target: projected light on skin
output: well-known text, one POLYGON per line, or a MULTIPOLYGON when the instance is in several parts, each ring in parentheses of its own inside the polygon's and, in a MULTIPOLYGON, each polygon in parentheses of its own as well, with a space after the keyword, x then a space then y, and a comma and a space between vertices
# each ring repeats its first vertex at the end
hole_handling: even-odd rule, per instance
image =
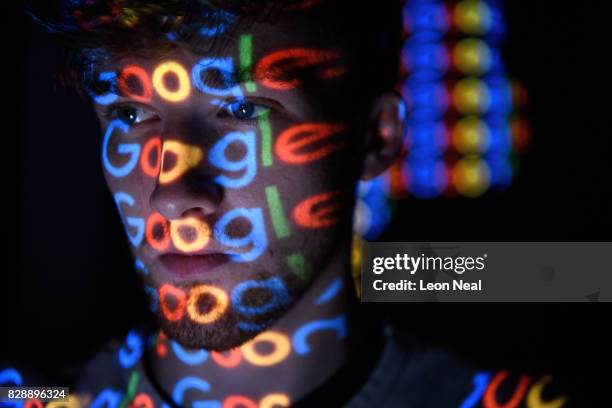
MULTIPOLYGON (((272 68, 282 51, 273 51, 262 58, 254 92, 235 80, 238 69, 232 62, 239 60, 230 55, 204 61, 176 51, 172 58, 155 63, 147 60, 124 63, 114 76, 106 75, 103 80, 117 78, 115 99, 106 94, 103 102, 114 100, 111 104, 99 104, 104 131, 102 157, 106 178, 115 198, 136 256, 147 267, 146 284, 157 289, 161 315, 166 321, 184 324, 183 319, 204 326, 234 322, 229 330, 249 332, 235 335, 237 344, 266 327, 274 318, 274 312, 284 310, 301 289, 291 286, 293 271, 286 262, 279 267, 277 260, 296 256, 309 260, 308 248, 301 245, 322 229, 329 238, 334 236, 333 227, 349 222, 351 202, 345 198, 346 179, 327 177, 298 190, 292 181, 302 180, 305 174, 322 172, 333 167, 337 160, 350 153, 344 124, 326 122, 318 111, 285 112, 277 100, 288 101, 301 91, 300 70, 325 63, 332 55, 337 65, 341 56, 337 51, 309 49, 298 53, 293 49, 288 55, 299 62, 287 63, 289 71, 272 68), (257 291, 268 291, 273 299, 282 290, 281 301, 260 305, 250 296, 242 297, 255 306, 228 306, 228 297, 239 284, 266 282, 271 275, 280 277, 272 287, 260 286, 257 291), (261 132, 259 117, 265 117, 273 164, 263 171, 259 161, 261 132), (187 295, 201 289, 213 304, 213 311, 201 312, 201 301, 187 295), (260 311, 254 320, 244 321, 231 315, 251 309, 260 311), (197 113, 201 120, 195 123, 175 113, 197 113), (269 255, 282 240, 285 253, 273 258, 269 255), (219 74, 223 81, 214 83, 207 75, 219 74), (166 282, 177 283, 170 291, 166 282), (273 79, 263 78, 271 70, 273 79), (279 225, 283 225, 284 232, 278 233, 279 225), (272 190, 275 202, 269 201, 272 190)), ((329 82, 342 75, 342 69, 335 67, 333 76, 326 67, 314 74, 317 79, 329 82)))
MULTIPOLYGON (((176 58, 153 66, 146 60, 140 64, 130 63, 118 69, 118 92, 112 105, 101 104, 107 118, 103 147, 103 162, 108 183, 112 190, 119 190, 115 196, 132 243, 144 264, 152 263, 151 257, 168 256, 178 263, 193 263, 193 258, 177 259, 183 254, 194 254, 200 258, 226 257, 235 264, 255 262, 269 249, 272 228, 264 220, 269 217, 288 228, 290 221, 286 214, 290 213, 298 230, 328 229, 346 218, 350 204, 338 198, 342 191, 341 179, 329 181, 309 190, 302 189, 286 201, 279 192, 288 184, 286 175, 297 168, 296 177, 316 166, 323 171, 348 152, 344 124, 283 117, 275 103, 264 105, 250 101, 268 99, 268 93, 280 93, 284 97, 299 88, 300 79, 288 80, 281 89, 269 83, 272 92, 266 91, 265 72, 254 75, 260 79, 262 97, 253 94, 234 82, 236 69, 231 56, 214 59, 191 61, 196 87, 192 89, 187 70, 176 58), (209 114, 199 129, 169 129, 162 127, 165 119, 160 111, 174 109, 190 94, 209 114), (267 177, 257 177, 260 170, 258 144, 258 118, 264 114, 269 134, 271 128, 283 129, 274 144, 275 167, 288 170, 278 183, 273 178, 279 171, 266 171, 267 177), (223 81, 215 87, 206 82, 205 71, 220 73, 223 81), (265 198, 269 188, 276 192, 274 206, 265 198), (248 207, 226 203, 243 202, 242 195, 247 196, 248 207), (210 102, 223 96, 228 99, 220 104, 210 102), (199 183, 200 191, 193 191, 195 183, 199 183), (211 117, 219 123, 210 127, 211 117), (326 185, 335 188, 330 192, 325 190, 326 185), (221 193, 227 202, 218 201, 221 193)), ((189 273, 177 273, 169 268, 150 265, 152 279, 162 280, 170 275, 183 277, 189 273)), ((295 69, 327 62, 326 58, 312 59, 305 58, 282 76, 296 75, 295 69)), ((228 293, 238 281, 233 281, 234 285, 218 284, 219 290, 228 293)), ((281 305, 289 304, 292 290, 283 287, 287 298, 281 305)), ((339 53, 318 51, 322 55, 333 55, 337 61, 339 53)), ((274 69, 274 84, 278 83, 279 68, 274 69)), ((261 267, 258 276, 267 276, 266 267, 261 267)), ((164 298, 160 295, 161 311, 165 310, 164 298)), ((296 247, 287 257, 299 252, 300 245, 296 247)), ((334 79, 329 75, 323 75, 325 82, 334 79)), ((307 239, 294 233, 292 239, 307 239)), ((192 264, 189 272, 199 275, 192 264)), ((221 318, 221 312, 208 323, 221 318)), ((189 109, 186 101, 180 109, 189 109)), ((268 70, 271 63, 264 57, 268 70)), ((165 316, 176 316, 177 310, 165 316)), ((106 95, 104 101, 113 99, 106 95)))
MULTIPOLYGON (((346 314, 329 315, 332 305, 346 295, 347 281, 337 276, 330 280, 326 276, 322 283, 315 285, 316 290, 307 292, 305 306, 316 312, 310 316, 306 315, 281 330, 273 329, 262 332, 239 347, 223 352, 186 348, 174 340, 169 339, 161 332, 151 333, 148 338, 145 334, 135 330, 130 331, 117 351, 117 360, 130 378, 146 378, 142 362, 145 352, 152 356, 160 372, 172 373, 168 382, 168 392, 178 404, 209 404, 219 406, 239 402, 245 406, 289 406, 291 402, 290 394, 280 386, 270 390, 261 390, 254 383, 252 388, 248 384, 237 390, 234 383, 226 389, 217 381, 213 387, 211 380, 226 375, 239 376, 247 374, 255 376, 271 375, 270 370, 283 370, 288 365, 299 364, 300 368, 320 367, 321 362, 312 358, 318 348, 327 343, 341 344, 346 338, 348 331, 346 314)), ((130 382, 125 389, 101 389, 94 393, 79 396, 118 406, 124 400, 157 406, 167 406, 164 402, 150 392, 145 385, 130 382)), ((160 299, 169 294, 181 298, 177 307, 183 310, 188 307, 192 294, 181 297, 179 289, 166 285, 160 291, 160 299)), ((232 293, 231 303, 236 303, 250 284, 246 282, 232 293)), ((278 284, 278 278, 274 277, 258 286, 274 286, 278 284)), ((199 293, 210 289, 201 285, 191 290, 199 293)), ((261 312, 250 306, 245 315, 257 314, 261 312)))
MULTIPOLYGON (((177 48, 158 59, 127 57, 113 62, 112 58, 97 67, 94 77, 110 85, 99 95, 93 95, 103 132, 103 164, 106 181, 115 198, 145 289, 162 330, 154 343, 133 331, 117 356, 123 368, 143 377, 141 358, 149 352, 163 388, 181 404, 207 406, 285 406, 308 389, 298 378, 308 371, 315 376, 342 363, 349 318, 338 308, 349 296, 350 277, 341 278, 344 266, 340 252, 349 255, 352 211, 359 158, 352 128, 353 109, 341 101, 347 69, 344 52, 332 42, 323 47, 307 38, 276 35, 296 28, 289 22, 271 29, 263 25, 236 36, 228 47, 215 55, 197 55, 177 48), (246 379, 239 390, 220 379, 228 377, 246 379), (335 349, 337 353, 322 360, 319 351, 335 349), (292 319, 278 320, 291 308, 292 319), (281 378, 270 385, 266 378, 281 378)), ((145 406, 164 404, 144 389, 106 391, 105 398, 119 391, 145 406)))
MULTIPOLYGON (((214 56, 175 50, 154 60, 131 57, 99 64, 93 77, 110 85, 104 92, 91 94, 102 122, 104 172, 134 254, 135 264, 162 329, 151 338, 132 330, 115 354, 127 383, 119 389, 105 385, 83 392, 75 406, 140 407, 169 407, 152 389, 142 359, 150 355, 154 377, 178 406, 209 407, 286 407, 314 388, 340 367, 347 355, 348 317, 345 306, 351 299, 351 280, 345 269, 350 248, 350 213, 353 206, 357 163, 366 162, 364 178, 372 179, 392 163, 384 150, 372 152, 381 162, 362 160, 352 143, 359 138, 348 120, 360 116, 350 98, 339 92, 347 72, 344 55, 318 32, 314 41, 293 20, 273 26, 257 23, 232 37, 234 42, 214 56)), ((368 125, 378 142, 392 140, 404 115, 394 99, 370 117, 388 118, 368 125)), ((499 375, 474 380, 475 389, 463 405, 483 399, 491 407, 503 400, 496 394, 507 378, 499 375)), ((457 166, 457 184, 476 194, 482 187, 481 167, 499 168, 491 160, 457 166)), ((419 184, 427 194, 450 179, 446 169, 430 172, 430 162, 417 162, 419 184)), ((503 107, 503 89, 483 103, 472 103, 473 87, 465 86, 454 100, 458 105, 503 107)), ((513 399, 529 395, 531 405, 545 402, 542 393, 549 381, 546 377, 529 389, 524 379, 513 399)), ((203 39, 229 31, 234 17, 221 14, 220 24, 207 25, 196 31, 203 39)), ((469 126, 456 142, 471 151, 482 145, 469 126)), ((138 23, 138 12, 124 10, 120 20, 128 27, 138 23)), ((428 103, 432 88, 420 88, 415 103, 428 103)), ((463 58, 465 70, 480 69, 482 60, 463 58)), ((295 9, 307 8, 318 1, 306 0, 295 9)), ((451 94, 440 97, 443 106, 452 102, 451 94)), ((0 372, 0 378, 16 378, 13 372, 0 372)), ((370 193, 380 191, 380 185, 372 183, 370 193)), ((167 39, 175 42, 178 36, 168 32, 167 39)), ((371 207, 383 219, 384 211, 371 207)))

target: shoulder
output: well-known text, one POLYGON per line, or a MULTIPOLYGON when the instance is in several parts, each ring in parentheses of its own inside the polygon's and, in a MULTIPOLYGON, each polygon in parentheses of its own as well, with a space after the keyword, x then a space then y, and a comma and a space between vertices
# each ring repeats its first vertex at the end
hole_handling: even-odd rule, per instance
POLYGON ((118 342, 113 340, 102 347, 86 364, 81 367, 77 381, 74 387, 77 392, 90 392, 102 386, 107 387, 114 388, 122 385, 123 371, 119 361, 119 353, 123 346, 118 342))
POLYGON ((111 341, 97 353, 82 369, 77 383, 74 387, 74 393, 80 403, 74 407, 124 407, 129 405, 133 402, 136 406, 161 406, 162 401, 149 380, 146 367, 145 349, 150 346, 154 346, 158 352, 168 352, 161 349, 166 346, 159 342, 158 336, 149 335, 142 327, 130 331, 122 341, 111 341))
POLYGON ((552 408, 571 407, 570 399, 564 394, 552 375, 525 373, 502 369, 483 370, 456 354, 439 348, 405 344, 388 335, 385 348, 377 366, 362 390, 351 402, 348 407, 356 407, 377 405, 384 407, 453 407, 468 408, 527 407, 532 408, 547 407, 552 408))
POLYGON ((69 388, 68 401, 43 403, 41 399, 33 398, 23 401, 7 404, 16 408, 27 407, 68 407, 77 408, 91 406, 96 399, 107 399, 110 404, 115 396, 120 399, 120 394, 111 395, 113 391, 123 389, 123 374, 116 355, 121 348, 119 342, 113 341, 108 343, 95 353, 93 357, 83 365, 72 367, 62 367, 56 372, 48 377, 42 375, 37 371, 21 364, 0 363, 0 385, 4 387, 39 387, 60 386, 69 388))
POLYGON ((142 369, 142 359, 147 337, 140 329, 132 329, 122 341, 113 340, 100 349, 91 360, 83 366, 79 374, 79 378, 74 387, 75 392, 82 401, 90 401, 93 406, 118 406, 125 398, 129 394, 128 390, 130 382, 133 378, 141 376, 142 369))

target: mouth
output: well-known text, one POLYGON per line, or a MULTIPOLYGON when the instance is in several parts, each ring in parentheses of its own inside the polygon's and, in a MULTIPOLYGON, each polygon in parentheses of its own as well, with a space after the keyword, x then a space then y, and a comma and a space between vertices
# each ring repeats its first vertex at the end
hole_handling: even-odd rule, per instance
POLYGON ((221 253, 212 253, 208 254, 189 255, 177 254, 168 254, 160 255, 159 259, 169 273, 175 277, 184 278, 188 278, 206 275, 210 274, 212 270, 230 261, 229 255, 221 253))

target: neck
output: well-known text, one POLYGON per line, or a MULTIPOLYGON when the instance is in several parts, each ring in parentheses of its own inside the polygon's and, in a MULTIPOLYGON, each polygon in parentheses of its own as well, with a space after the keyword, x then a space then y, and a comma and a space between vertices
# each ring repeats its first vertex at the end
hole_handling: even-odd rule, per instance
POLYGON ((195 377, 210 385, 204 399, 201 392, 186 392, 180 405, 189 406, 196 400, 209 400, 226 401, 229 397, 245 406, 266 406, 273 403, 287 406, 313 391, 328 379, 344 365, 351 353, 352 344, 348 340, 356 337, 356 325, 350 324, 357 303, 350 271, 350 244, 346 243, 330 261, 311 286, 282 319, 270 328, 239 348, 221 353, 183 349, 178 343, 170 342, 168 352, 161 356, 154 352, 151 359, 153 372, 160 386, 167 395, 172 395, 178 381, 188 377, 195 377))

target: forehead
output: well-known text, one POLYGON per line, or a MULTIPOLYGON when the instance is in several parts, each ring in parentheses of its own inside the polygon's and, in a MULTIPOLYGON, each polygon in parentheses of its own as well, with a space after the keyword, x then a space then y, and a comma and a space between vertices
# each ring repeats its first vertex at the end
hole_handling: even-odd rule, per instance
POLYGON ((141 67, 152 68, 167 57, 178 58, 187 63, 193 63, 205 56, 211 58, 234 57, 237 63, 244 65, 253 64, 267 56, 272 52, 277 51, 276 58, 289 57, 311 60, 316 57, 316 50, 324 50, 332 52, 344 62, 348 49, 339 35, 323 27, 322 21, 317 19, 315 15, 300 10, 296 11, 285 11, 273 18, 259 20, 252 17, 223 13, 221 17, 198 25, 192 29, 188 39, 182 39, 173 33, 164 35, 160 34, 157 42, 152 42, 147 48, 130 49, 131 38, 126 37, 125 43, 119 46, 125 48, 114 54, 102 52, 103 58, 96 59, 95 69, 115 69, 127 63, 138 62, 141 67), (307 49, 309 53, 295 51, 297 49, 307 49))
MULTIPOLYGON (((143 84, 148 83, 154 90, 177 87, 177 81, 201 91, 208 96, 251 93, 256 89, 258 94, 292 99, 295 106, 295 96, 301 96, 300 101, 308 107, 314 103, 321 108, 344 94, 348 61, 346 50, 339 42, 338 37, 321 29, 309 15, 294 12, 285 14, 273 21, 260 21, 244 18, 233 20, 231 25, 223 26, 220 34, 218 28, 205 27, 206 30, 216 30, 216 35, 204 36, 191 43, 173 42, 160 43, 159 50, 152 49, 150 54, 141 52, 106 58, 94 67, 94 88, 103 94, 109 88, 108 76, 117 78, 119 94, 143 94, 143 84), (237 85, 242 85, 242 92, 228 92, 237 85), (137 87, 130 91, 131 86, 137 87)), ((185 95, 190 93, 185 86, 185 95)))

